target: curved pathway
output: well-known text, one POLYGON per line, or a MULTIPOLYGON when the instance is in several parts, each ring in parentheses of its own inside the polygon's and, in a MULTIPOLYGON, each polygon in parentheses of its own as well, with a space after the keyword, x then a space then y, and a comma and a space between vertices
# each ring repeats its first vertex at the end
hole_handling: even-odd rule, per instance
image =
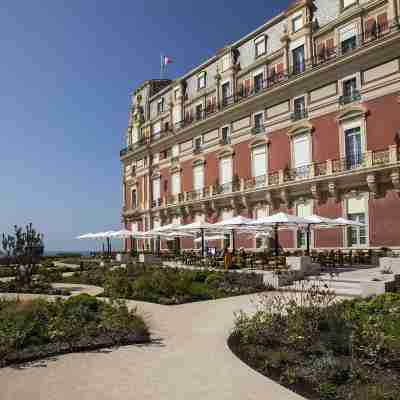
MULTIPOLYGON (((174 306, 165 306, 134 301, 127 301, 129 308, 137 307, 151 328, 154 343, 146 346, 129 346, 107 351, 71 354, 61 356, 23 366, 0 369, 0 400, 120 400, 124 399, 147 400, 301 400, 302 398, 256 372, 237 359, 229 349, 226 342, 234 320, 234 312, 241 310, 251 312, 255 309, 252 301, 256 296, 242 296, 232 298, 174 306)), ((67 286, 77 288, 77 292, 87 291, 93 295, 99 288, 76 285, 67 286)))

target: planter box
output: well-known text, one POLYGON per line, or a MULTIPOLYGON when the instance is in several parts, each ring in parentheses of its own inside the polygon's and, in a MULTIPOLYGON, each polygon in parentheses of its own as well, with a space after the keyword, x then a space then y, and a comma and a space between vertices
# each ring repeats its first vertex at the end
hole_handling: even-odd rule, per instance
POLYGON ((140 255, 139 253, 139 263, 152 264, 161 264, 161 258, 155 255, 149 254, 145 254, 141 253, 140 255))
POLYGON ((381 257, 379 260, 379 266, 383 269, 390 269, 396 274, 400 274, 400 257, 381 257))
POLYGON ((289 267, 289 271, 295 271, 297 276, 301 278, 302 277, 319 272, 320 268, 318 264, 313 263, 311 257, 307 256, 303 256, 301 257, 286 257, 286 263, 289 267))
POLYGON ((360 282, 361 290, 361 295, 363 298, 386 293, 387 292, 399 292, 400 288, 400 274, 394 275, 392 280, 380 281, 360 282))

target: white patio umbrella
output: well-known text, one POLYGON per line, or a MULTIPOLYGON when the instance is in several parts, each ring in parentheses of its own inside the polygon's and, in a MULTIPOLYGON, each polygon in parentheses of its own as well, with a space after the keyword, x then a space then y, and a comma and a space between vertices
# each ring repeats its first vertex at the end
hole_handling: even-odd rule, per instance
MULTIPOLYGON (((225 238, 223 235, 214 235, 210 236, 205 236, 204 239, 205 242, 216 240, 221 240, 225 238)), ((196 239, 195 238, 194 242, 197 243, 201 242, 202 239, 200 237, 196 239)))
POLYGON ((205 222, 198 221, 190 224, 180 226, 175 230, 180 231, 189 232, 191 233, 196 231, 200 231, 202 242, 201 240, 202 246, 202 256, 205 257, 205 251, 204 234, 205 230, 210 229, 212 228, 213 224, 212 224, 205 222))
POLYGON ((121 239, 125 239, 129 238, 133 236, 133 232, 125 229, 118 231, 116 231, 110 234, 110 237, 113 238, 121 239))
POLYGON ((93 233, 88 233, 86 234, 81 235, 77 237, 75 238, 81 240, 84 239, 92 239, 93 233))
POLYGON ((338 225, 337 221, 333 219, 319 216, 315 214, 303 218, 309 221, 309 224, 317 225, 336 226, 338 225))
POLYGON ((341 217, 334 220, 335 221, 337 225, 345 226, 360 227, 364 227, 365 225, 364 223, 360 223, 360 222, 347 219, 341 217))
POLYGON ((237 216, 235 217, 220 221, 220 222, 213 224, 211 229, 222 230, 227 230, 232 233, 232 248, 234 252, 235 250, 236 245, 235 235, 235 231, 239 228, 250 228, 251 224, 255 222, 254 220, 241 216, 237 216))
MULTIPOLYGON (((256 220, 253 224, 257 225, 266 226, 272 226, 274 230, 275 234, 275 255, 277 256, 279 253, 279 240, 278 231, 279 227, 302 226, 309 226, 310 222, 304 218, 282 212, 270 216, 261 218, 256 220)), ((307 248, 309 251, 309 234, 307 237, 307 248)))

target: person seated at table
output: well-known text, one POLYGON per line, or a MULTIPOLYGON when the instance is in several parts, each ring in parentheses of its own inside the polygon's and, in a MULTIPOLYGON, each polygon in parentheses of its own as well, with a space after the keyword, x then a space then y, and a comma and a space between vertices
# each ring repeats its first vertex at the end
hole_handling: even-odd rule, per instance
POLYGON ((232 256, 230 252, 229 251, 228 247, 225 247, 224 252, 224 268, 227 270, 231 268, 232 262, 232 256))

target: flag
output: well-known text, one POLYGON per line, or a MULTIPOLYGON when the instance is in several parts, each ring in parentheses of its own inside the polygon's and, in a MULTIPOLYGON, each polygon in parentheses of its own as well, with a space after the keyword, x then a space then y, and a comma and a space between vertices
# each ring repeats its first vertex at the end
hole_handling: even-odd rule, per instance
POLYGON ((169 64, 173 64, 171 63, 173 62, 171 58, 167 56, 164 56, 163 60, 164 66, 165 66, 169 64))

